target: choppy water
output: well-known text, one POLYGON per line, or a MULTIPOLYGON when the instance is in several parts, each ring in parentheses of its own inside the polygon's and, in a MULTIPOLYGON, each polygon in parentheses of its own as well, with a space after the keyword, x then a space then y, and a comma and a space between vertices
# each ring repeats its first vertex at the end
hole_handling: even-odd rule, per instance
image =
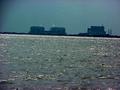
POLYGON ((60 36, 62 37, 52 36, 35 36, 5 35, 0 35, 0 74, 1 88, 3 88, 7 87, 12 90, 15 90, 12 88, 17 87, 21 89, 18 90, 31 90, 30 88, 28 89, 22 89, 22 87, 26 88, 29 87, 33 88, 38 88, 40 89, 31 89, 34 90, 43 90, 38 87, 42 87, 46 90, 88 90, 86 89, 93 90, 120 90, 120 39, 103 38, 77 37, 68 37, 60 36), (70 88, 68 87, 73 87, 73 89, 67 89, 65 88, 70 88), (3 83, 7 86, 2 85, 3 83), (97 89, 97 88, 101 88, 102 89, 97 89), (59 87, 56 89, 54 88, 59 87))

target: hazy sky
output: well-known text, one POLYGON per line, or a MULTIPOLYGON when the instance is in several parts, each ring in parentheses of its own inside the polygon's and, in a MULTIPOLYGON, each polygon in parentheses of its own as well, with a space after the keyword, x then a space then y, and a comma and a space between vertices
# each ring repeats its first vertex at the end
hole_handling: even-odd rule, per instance
POLYGON ((106 29, 111 29, 113 30, 113 34, 119 34, 120 36, 120 0, 7 0, 9 1, 6 0, 6 3, 3 4, 3 21, 2 23, 3 27, 3 31, 11 31, 24 32, 28 32, 31 25, 32 26, 45 26, 47 30, 51 27, 54 26, 58 26, 67 28, 66 29, 67 33, 73 33, 86 32, 88 27, 92 25, 104 25, 106 29))

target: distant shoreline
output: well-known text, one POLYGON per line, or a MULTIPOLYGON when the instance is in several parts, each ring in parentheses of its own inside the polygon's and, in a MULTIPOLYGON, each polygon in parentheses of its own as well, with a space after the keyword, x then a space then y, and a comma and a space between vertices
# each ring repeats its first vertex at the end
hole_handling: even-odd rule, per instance
POLYGON ((45 34, 47 35, 41 34, 36 34, 22 33, 14 33, 8 32, 10 33, 6 32, 0 32, 0 34, 8 34, 21 35, 36 35, 40 36, 38 35, 51 36, 69 36, 82 37, 97 37, 110 38, 120 38, 120 36, 116 35, 102 35, 104 36, 100 35, 80 35, 74 34, 60 35, 53 35, 45 34))

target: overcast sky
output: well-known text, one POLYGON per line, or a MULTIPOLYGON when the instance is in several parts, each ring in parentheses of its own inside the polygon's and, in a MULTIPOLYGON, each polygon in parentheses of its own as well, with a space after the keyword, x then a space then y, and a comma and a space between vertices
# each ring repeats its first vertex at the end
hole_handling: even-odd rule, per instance
POLYGON ((9 1, 6 0, 6 3, 3 4, 3 8, 2 15, 3 13, 2 19, 3 17, 2 23, 2 27, 3 25, 2 31, 28 32, 31 25, 32 26, 42 26, 46 27, 47 31, 50 27, 54 26, 65 27, 68 34, 69 33, 73 33, 86 32, 88 27, 92 25, 104 25, 106 29, 111 29, 113 30, 113 34, 119 34, 120 36, 120 0, 7 0, 9 1))

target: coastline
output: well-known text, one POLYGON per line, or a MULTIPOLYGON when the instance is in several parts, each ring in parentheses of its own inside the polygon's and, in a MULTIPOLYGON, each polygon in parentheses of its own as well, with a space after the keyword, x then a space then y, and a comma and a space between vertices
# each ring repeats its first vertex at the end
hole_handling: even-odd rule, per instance
POLYGON ((45 34, 36 34, 22 33, 13 33, 9 32, 11 33, 5 32, 0 32, 1 35, 7 34, 5 35, 9 34, 7 35, 32 35, 37 36, 35 35, 40 36, 42 35, 47 36, 65 36, 70 37, 68 36, 79 37, 95 37, 108 38, 120 38, 120 36, 118 35, 83 35, 73 34, 59 35, 55 34, 57 35, 45 34))

